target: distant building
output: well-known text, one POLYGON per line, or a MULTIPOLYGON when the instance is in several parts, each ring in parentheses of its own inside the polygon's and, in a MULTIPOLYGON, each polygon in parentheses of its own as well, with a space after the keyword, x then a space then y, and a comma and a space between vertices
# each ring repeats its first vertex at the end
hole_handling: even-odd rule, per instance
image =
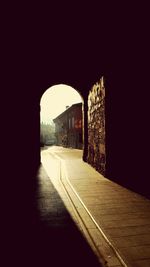
POLYGON ((56 140, 56 144, 61 146, 68 147, 77 148, 82 149, 82 103, 76 103, 78 104, 74 104, 70 107, 68 107, 67 105, 66 110, 53 120, 55 124, 55 130, 56 140))

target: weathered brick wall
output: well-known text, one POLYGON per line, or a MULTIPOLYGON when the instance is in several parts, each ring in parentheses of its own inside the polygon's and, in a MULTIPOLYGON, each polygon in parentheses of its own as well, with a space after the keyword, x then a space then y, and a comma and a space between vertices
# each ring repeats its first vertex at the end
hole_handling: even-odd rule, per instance
POLYGON ((105 93, 104 82, 104 78, 102 77, 99 82, 93 85, 93 86, 89 93, 88 100, 88 155, 87 160, 89 164, 90 164, 98 171, 102 174, 105 175, 106 154, 105 151, 105 93))

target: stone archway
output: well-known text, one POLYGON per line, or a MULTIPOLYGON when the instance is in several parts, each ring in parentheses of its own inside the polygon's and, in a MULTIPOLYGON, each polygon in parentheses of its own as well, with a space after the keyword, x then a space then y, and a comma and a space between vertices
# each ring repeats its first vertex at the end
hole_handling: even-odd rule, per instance
MULTIPOLYGON (((85 95, 81 91, 83 90, 75 89, 78 92, 82 99, 82 115, 83 121, 82 125, 83 133, 83 160, 88 162, 90 164, 98 171, 102 174, 105 175, 106 164, 106 160, 105 137, 105 96, 104 77, 102 77, 87 90, 85 95)), ((45 89, 42 95, 48 90, 49 89, 45 89)), ((48 87, 52 89, 53 86, 48 87)))
MULTIPOLYGON (((65 85, 76 91, 80 96, 82 104, 82 138, 83 148, 82 146, 83 150, 83 159, 86 159, 87 157, 87 148, 86 150, 87 144, 87 139, 88 141, 87 134, 87 97, 84 96, 86 95, 84 95, 82 90, 74 88, 74 87, 67 84, 64 84, 63 82, 63 85, 65 85)), ((56 84, 51 85, 48 89, 42 90, 42 93, 40 98, 39 99, 39 107, 40 105, 41 99, 43 95, 44 95, 46 91, 51 90, 51 88, 56 87, 62 85, 62 84, 61 82, 59 85, 58 83, 56 84)), ((40 114, 38 117, 40 118, 40 114)), ((40 137, 39 133, 38 136, 40 137)), ((40 108, 39 111, 41 110, 40 108)), ((39 152, 40 154, 40 149, 39 152)), ((61 88, 60 89, 61 91, 61 88)), ((40 123, 40 120, 39 121, 40 123)), ((39 142, 38 143, 39 145, 39 142)))

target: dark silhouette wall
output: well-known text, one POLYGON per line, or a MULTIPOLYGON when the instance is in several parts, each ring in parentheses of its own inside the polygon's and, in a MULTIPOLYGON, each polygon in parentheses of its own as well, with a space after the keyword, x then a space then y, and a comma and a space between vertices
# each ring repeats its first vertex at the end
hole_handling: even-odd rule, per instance
POLYGON ((2 70, 6 70, 6 75, 1 74, 5 81, 1 91, 5 94, 1 99, 1 104, 5 104, 2 117, 10 107, 5 119, 7 126, 0 131, 5 134, 2 140, 5 150, 6 165, 4 169, 4 175, 1 174, 1 181, 5 183, 0 192, 4 193, 2 205, 5 204, 5 213, 1 216, 5 226, 4 237, 2 243, 6 250, 4 257, 5 262, 9 258, 12 264, 15 258, 14 266, 28 266, 31 258, 27 251, 30 241, 30 233, 32 233, 31 221, 33 193, 36 187, 35 178, 36 172, 40 162, 40 100, 42 95, 50 86, 62 83, 69 85, 81 92, 84 100, 84 160, 86 160, 88 148, 87 123, 87 102, 89 90, 104 75, 106 95, 105 99, 106 139, 106 177, 146 195, 150 195, 149 190, 149 160, 150 142, 149 119, 150 110, 149 99, 149 46, 149 8, 145 8, 145 4, 131 3, 119 4, 119 0, 116 4, 112 2, 105 8, 101 4, 100 8, 90 3, 89 7, 81 2, 78 7, 70 5, 64 6, 64 2, 56 4, 55 11, 52 6, 43 10, 44 5, 25 6, 15 7, 14 3, 8 8, 3 24, 4 37, 1 38, 5 43, 1 50, 4 60, 2 64, 2 70))
MULTIPOLYGON (((30 198, 32 198, 32 189, 34 177, 37 168, 40 163, 40 148, 39 144, 40 136, 40 100, 42 95, 50 86, 58 84, 66 84, 71 86, 82 94, 84 101, 84 118, 83 122, 84 126, 84 150, 83 159, 87 160, 88 143, 87 128, 87 115, 88 107, 87 103, 89 91, 98 80, 104 75, 106 95, 105 99, 106 133, 106 177, 107 177, 141 192, 149 194, 149 138, 150 134, 149 129, 149 75, 148 71, 149 59, 149 49, 146 26, 148 24, 141 20, 141 6, 140 13, 136 18, 135 10, 131 6, 127 10, 123 7, 123 11, 113 13, 109 6, 105 11, 101 8, 101 12, 97 8, 97 13, 90 11, 87 17, 83 19, 85 12, 81 12, 82 16, 77 18, 77 13, 70 12, 70 17, 63 15, 63 18, 59 17, 52 18, 52 13, 44 16, 45 25, 42 28, 41 21, 37 23, 37 19, 33 20, 33 13, 28 19, 28 23, 25 15, 25 20, 21 28, 13 27, 13 42, 8 41, 5 63, 7 74, 5 78, 6 94, 6 106, 12 106, 9 115, 9 133, 11 130, 11 151, 9 150, 11 161, 11 166, 9 170, 16 168, 14 179, 9 179, 15 191, 16 202, 19 206, 18 198, 26 208, 17 208, 17 212, 22 210, 30 210, 30 198), (54 25, 54 21, 59 23, 54 25), (69 27, 71 23, 71 32, 69 27), (11 113, 14 109, 14 115, 11 113), (16 156, 13 155, 15 150, 16 156), (19 123, 19 127, 15 126, 19 123)), ((21 16, 17 22, 17 26, 21 24, 21 16)))
MULTIPOLYGON (((148 114, 145 110, 147 101, 146 94, 144 95, 141 90, 141 81, 141 77, 137 77, 131 68, 128 68, 128 73, 125 72, 125 67, 120 73, 120 65, 115 67, 109 74, 109 69, 102 73, 105 78, 106 100, 106 177, 115 181, 134 190, 149 195, 148 184, 148 178, 146 174, 148 170, 148 160, 147 156, 149 140, 148 133, 148 114)), ((76 72, 72 78, 68 70, 67 80, 65 76, 60 82, 59 76, 61 77, 62 73, 56 72, 53 77, 57 77, 54 82, 50 82, 51 76, 44 77, 43 86, 39 89, 39 84, 35 82, 34 89, 32 87, 32 96, 30 94, 30 89, 28 97, 32 97, 31 104, 30 117, 28 124, 28 131, 30 132, 29 139, 29 150, 32 150, 28 158, 31 165, 31 161, 33 166, 37 166, 40 162, 39 130, 39 106, 40 98, 43 93, 49 86, 60 83, 64 83, 72 86, 77 89, 83 95, 84 101, 84 160, 87 160, 88 130, 87 132, 87 104, 88 94, 91 87, 97 80, 97 72, 90 69, 86 78, 78 73, 76 72), (45 80, 50 81, 46 84, 45 80)), ((27 111, 29 113, 29 105, 27 111)))
POLYGON ((148 75, 144 63, 145 59, 138 54, 138 65, 137 59, 132 48, 127 50, 125 54, 119 49, 116 54, 105 51, 105 55, 102 54, 102 49, 96 48, 92 51, 93 57, 81 49, 78 52, 78 57, 75 56, 71 47, 66 58, 60 50, 56 57, 52 57, 52 50, 46 54, 46 48, 42 58, 38 57, 38 64, 32 60, 28 66, 28 71, 19 74, 20 84, 20 91, 18 96, 21 100, 19 110, 22 111, 22 132, 20 144, 24 138, 26 146, 24 146, 23 161, 21 165, 28 167, 34 174, 34 169, 40 162, 39 132, 40 123, 40 100, 42 95, 50 86, 62 83, 69 85, 78 90, 83 97, 84 101, 83 107, 84 109, 84 160, 87 160, 87 146, 88 142, 87 129, 87 112, 88 108, 87 104, 89 91, 98 80, 104 75, 106 95, 105 99, 106 133, 106 177, 113 179, 120 183, 139 191, 149 194, 148 183, 149 161, 148 163, 149 143, 149 101, 148 92, 149 84, 147 80, 148 75))

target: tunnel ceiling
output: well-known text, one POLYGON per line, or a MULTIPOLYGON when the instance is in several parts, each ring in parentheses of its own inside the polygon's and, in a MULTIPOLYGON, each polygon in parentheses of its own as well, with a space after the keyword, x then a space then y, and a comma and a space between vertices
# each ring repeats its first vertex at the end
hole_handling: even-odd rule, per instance
POLYGON ((33 80, 34 78, 34 87, 38 88, 40 95, 48 88, 53 85, 63 83, 71 86, 78 90, 82 93, 84 93, 86 88, 90 89, 93 84, 99 80, 101 76, 105 75, 107 62, 107 57, 101 56, 101 50, 85 51, 78 49, 77 51, 71 50, 67 53, 65 48, 59 53, 52 53, 52 51, 46 52, 44 57, 39 56, 37 64, 34 63, 33 80))
MULTIPOLYGON (((29 45, 26 49, 26 53, 22 53, 23 61, 23 67, 25 66, 23 79, 30 80, 29 91, 33 90, 33 99, 35 96, 34 91, 40 97, 46 89, 48 89, 51 85, 63 83, 67 84, 84 93, 103 75, 110 75, 113 77, 117 74, 120 80, 126 80, 121 78, 122 72, 126 78, 129 73, 136 73, 137 66, 144 66, 138 62, 140 62, 140 57, 136 50, 140 46, 139 39, 139 33, 133 35, 132 29, 121 23, 119 19, 119 22, 122 27, 120 32, 118 25, 118 21, 114 22, 114 17, 106 27, 107 16, 100 20, 102 12, 98 13, 96 23, 92 23, 92 19, 89 15, 87 25, 84 20, 80 25, 80 23, 74 20, 75 26, 70 29, 70 27, 63 27, 63 20, 58 25, 58 27, 51 27, 51 24, 47 23, 48 29, 42 28, 39 33, 40 26, 36 34, 31 33, 29 45), (126 26, 129 31, 126 31, 126 26), (28 79, 27 75, 31 76, 28 79)), ((67 18, 66 25, 69 26, 69 22, 67 18)))

